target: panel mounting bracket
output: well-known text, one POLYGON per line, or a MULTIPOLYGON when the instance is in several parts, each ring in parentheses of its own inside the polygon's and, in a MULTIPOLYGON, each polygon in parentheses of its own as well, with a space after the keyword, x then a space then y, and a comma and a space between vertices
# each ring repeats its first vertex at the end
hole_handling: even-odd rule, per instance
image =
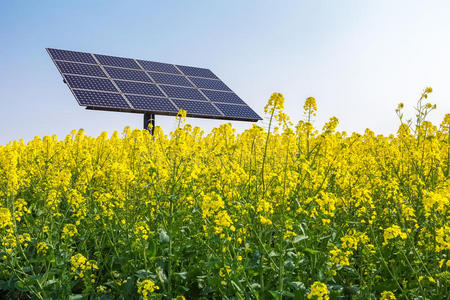
POLYGON ((144 113, 144 119, 143 126, 145 130, 148 130, 153 136, 155 125, 155 114, 153 113, 144 113), (151 124, 151 128, 150 126, 151 124))

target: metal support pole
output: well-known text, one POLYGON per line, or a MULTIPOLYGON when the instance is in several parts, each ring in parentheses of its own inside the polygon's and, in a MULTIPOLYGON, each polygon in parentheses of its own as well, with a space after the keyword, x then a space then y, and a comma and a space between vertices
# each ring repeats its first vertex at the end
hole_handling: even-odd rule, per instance
POLYGON ((151 113, 145 113, 144 116, 144 125, 143 123, 144 129, 149 130, 149 131, 153 136, 155 125, 155 114, 151 113), (151 129, 150 130, 149 125, 151 125, 151 129))

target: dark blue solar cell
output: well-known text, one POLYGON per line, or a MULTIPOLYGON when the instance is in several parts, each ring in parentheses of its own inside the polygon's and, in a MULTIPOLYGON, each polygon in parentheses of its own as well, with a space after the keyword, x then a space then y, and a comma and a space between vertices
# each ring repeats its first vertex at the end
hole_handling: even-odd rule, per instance
POLYGON ((146 70, 151 71, 161 72, 175 74, 181 74, 178 70, 174 65, 170 64, 155 62, 150 61, 138 60, 139 64, 146 70))
POLYGON ((185 75, 192 76, 196 76, 201 77, 218 79, 218 78, 213 72, 208 69, 193 67, 187 66, 183 66, 177 65, 177 66, 185 75))
POLYGON ((105 67, 105 69, 110 76, 115 79, 122 79, 136 81, 152 82, 150 78, 148 77, 144 71, 133 70, 120 68, 110 67, 105 67))
POLYGON ((220 103, 216 103, 217 107, 228 117, 239 118, 246 119, 257 120, 261 119, 250 107, 242 105, 233 105, 220 103))
POLYGON ((156 83, 163 84, 167 84, 180 86, 184 86, 193 87, 193 86, 186 78, 186 77, 179 75, 165 74, 163 73, 149 72, 149 74, 153 79, 156 83))
POLYGON ((235 104, 245 104, 245 102, 239 97, 234 93, 230 92, 213 91, 209 90, 202 90, 202 91, 211 101, 215 102, 219 102, 235 104))
POLYGON ((71 51, 55 49, 48 48, 50 49, 47 49, 53 59, 58 60, 63 60, 67 61, 80 62, 96 64, 96 62, 92 55, 88 53, 71 51))
POLYGON ((64 75, 66 81, 69 85, 71 88, 86 89, 103 91, 107 91, 118 92, 114 85, 112 84, 110 80, 106 79, 90 77, 77 76, 73 75, 64 75))
POLYGON ((131 58, 127 58, 111 56, 95 54, 95 56, 99 61, 102 65, 115 66, 119 67, 136 69, 140 69, 140 68, 136 62, 132 59, 131 58))
POLYGON ((231 91, 222 81, 218 80, 209 79, 196 77, 189 77, 189 78, 196 86, 200 88, 218 90, 231 91))
POLYGON ((174 86, 161 85, 160 87, 161 87, 168 96, 168 97, 173 98, 187 99, 202 100, 207 100, 197 89, 191 88, 178 87, 174 86))
POLYGON ((123 93, 134 94, 144 95, 155 96, 165 97, 165 95, 160 91, 156 85, 148 83, 144 83, 125 81, 120 81, 116 80, 115 82, 123 93))
POLYGON ((126 97, 135 109, 154 111, 171 112, 179 112, 173 105, 168 98, 152 97, 147 96, 143 96, 127 95, 126 97))
POLYGON ((101 68, 97 65, 84 64, 69 62, 55 61, 55 62, 62 73, 71 74, 76 74, 93 76, 102 77, 106 77, 106 76, 101 68))
POLYGON ((187 115, 200 115, 217 116, 221 116, 220 112, 209 102, 199 101, 193 101, 177 99, 176 99, 171 100, 181 109, 183 109, 187 111, 187 115))
POLYGON ((105 107, 112 108, 126 108, 130 109, 131 108, 121 95, 116 93, 97 92, 80 90, 73 90, 74 93, 79 102, 83 106, 105 107))

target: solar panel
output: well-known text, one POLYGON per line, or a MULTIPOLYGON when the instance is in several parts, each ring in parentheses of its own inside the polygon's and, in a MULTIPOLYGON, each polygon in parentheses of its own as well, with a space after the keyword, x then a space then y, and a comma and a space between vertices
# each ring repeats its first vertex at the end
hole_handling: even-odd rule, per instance
POLYGON ((138 60, 139 63, 145 70, 159 72, 175 74, 181 74, 175 66, 170 64, 164 63, 154 62, 148 61, 138 60))
POLYGON ((127 95, 129 102, 137 109, 149 111, 153 111, 158 112, 158 111, 169 112, 177 113, 178 109, 166 98, 158 97, 140 96, 132 95, 127 95))
POLYGON ((95 54, 95 56, 101 64, 109 66, 115 66, 119 67, 136 69, 140 69, 139 65, 132 59, 112 56, 103 55, 95 54))
POLYGON ((56 49, 46 49, 80 105, 92 109, 124 111, 130 112, 172 115, 176 115, 179 109, 185 109, 188 116, 232 120, 257 121, 262 119, 253 110, 209 69, 171 64, 137 59, 56 49))
POLYGON ((216 102, 220 102, 234 104, 245 104, 245 102, 239 97, 235 94, 234 93, 218 91, 208 90, 202 90, 203 92, 211 101, 216 102))
POLYGON ((203 100, 207 101, 207 100, 198 90, 194 88, 190 88, 173 86, 161 85, 161 87, 170 99, 171 98, 189 99, 198 100, 203 100))
POLYGON ((221 116, 221 114, 211 103, 204 101, 192 101, 188 100, 174 99, 173 102, 181 109, 183 109, 192 114, 202 115, 206 115, 221 116))
POLYGON ((193 86, 186 77, 179 75, 175 75, 162 73, 152 72, 148 72, 148 73, 153 79, 156 83, 163 84, 167 84, 179 86, 193 87, 193 86))
POLYGON ((231 91, 222 81, 202 78, 196 77, 189 77, 190 80, 199 88, 218 90, 231 91))
POLYGON ((79 62, 90 63, 95 64, 96 62, 92 55, 88 53, 79 52, 63 50, 53 49, 47 49, 51 57, 55 60, 62 60, 66 61, 79 62))
POLYGON ((210 71, 211 70, 201 68, 185 66, 176 66, 186 75, 191 76, 195 76, 209 78, 217 79, 219 78, 210 71))
POLYGON ((105 67, 105 69, 111 78, 116 79, 122 79, 126 80, 135 81, 152 82, 150 78, 147 76, 145 72, 136 70, 127 69, 112 67, 105 67))
POLYGON ((136 94, 154 96, 159 96, 164 97, 164 95, 158 88, 155 84, 126 81, 120 81, 116 80, 115 82, 124 94, 136 94))
POLYGON ((81 90, 73 90, 75 96, 81 105, 88 106, 94 106, 111 108, 131 108, 120 94, 115 93, 97 92, 81 90))
POLYGON ((102 77, 106 77, 105 73, 103 71, 99 66, 95 65, 80 63, 57 61, 56 64, 61 72, 65 74, 74 74, 92 76, 102 77))
POLYGON ((225 114, 225 116, 238 118, 251 119, 257 119, 259 116, 249 107, 245 105, 234 105, 230 104, 216 103, 217 107, 225 114))
POLYGON ((119 92, 110 80, 106 79, 91 77, 78 76, 74 75, 64 75, 66 82, 73 88, 81 89, 85 89, 101 91, 106 91, 119 92))

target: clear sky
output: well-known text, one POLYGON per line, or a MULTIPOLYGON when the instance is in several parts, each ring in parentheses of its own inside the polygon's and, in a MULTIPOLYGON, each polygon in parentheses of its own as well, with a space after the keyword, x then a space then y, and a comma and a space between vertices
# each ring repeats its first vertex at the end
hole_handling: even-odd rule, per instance
MULTIPOLYGON (((314 96, 318 103, 318 118, 314 125, 321 126, 331 116, 339 117, 339 130, 363 132, 366 127, 384 135, 395 132, 399 124, 394 111, 398 102, 403 101, 408 108, 413 106, 425 86, 432 86, 434 91, 430 100, 439 107, 431 116, 432 122, 440 123, 446 113, 450 113, 450 1, 286 1, 199 0, 195 1, 41 1, 0 1, 0 145, 21 138, 28 140, 37 135, 57 134, 61 139, 73 129, 84 128, 88 134, 96 136, 102 131, 121 131, 126 126, 142 128, 142 115, 127 113, 88 111, 78 105, 45 50, 46 47, 83 51, 210 68, 258 113, 263 116, 263 108, 272 92, 284 93, 286 110, 294 122, 302 118, 302 105, 306 97, 314 96)), ((207 131, 227 121, 189 119, 190 124, 200 126, 207 131)), ((157 116, 157 125, 161 125, 165 131, 172 131, 176 125, 174 117, 157 116)), ((251 122, 231 122, 239 131, 251 127, 251 122)))

